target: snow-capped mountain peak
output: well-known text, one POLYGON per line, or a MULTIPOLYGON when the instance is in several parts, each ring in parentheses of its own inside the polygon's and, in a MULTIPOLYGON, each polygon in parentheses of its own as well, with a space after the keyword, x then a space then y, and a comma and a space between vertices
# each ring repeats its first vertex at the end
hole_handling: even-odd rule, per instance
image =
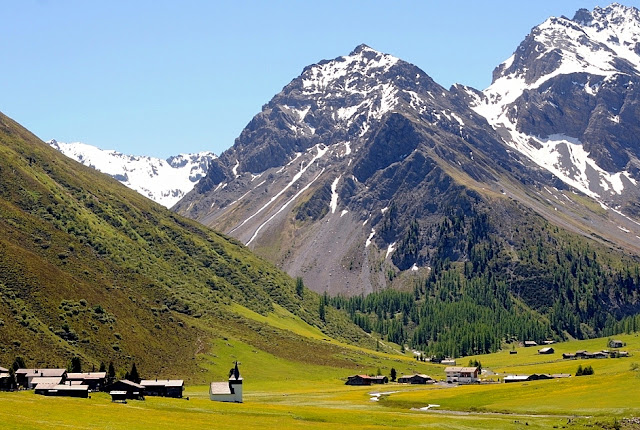
POLYGON ((389 70, 399 59, 390 55, 381 53, 363 44, 357 47, 347 56, 340 57, 336 59, 313 65, 304 70, 302 77, 302 84, 306 95, 323 92, 329 90, 336 82, 350 74, 351 79, 343 83, 341 89, 348 92, 357 93, 362 92, 351 85, 356 79, 352 77, 354 73, 371 78, 375 79, 389 70))
POLYGON ((109 175, 143 195, 167 207, 171 207, 196 185, 201 178, 205 176, 211 160, 217 158, 215 154, 207 151, 193 154, 180 154, 164 160, 156 157, 128 155, 112 150, 104 150, 88 144, 78 142, 72 143, 64 143, 52 140, 47 143, 65 155, 85 165, 109 175))
POLYGON ((552 17, 533 29, 510 58, 496 68, 491 85, 481 93, 468 89, 467 94, 475 111, 484 116, 495 129, 500 131, 506 143, 570 185, 608 205, 614 204, 616 196, 631 188, 636 188, 638 167, 634 163, 639 157, 634 128, 638 122, 635 113, 636 89, 640 83, 640 13, 638 9, 615 3, 604 8, 596 7, 592 12, 581 8, 571 20, 565 17, 552 17), (612 139, 613 134, 624 134, 612 139), (621 148, 620 142, 625 142, 625 148, 621 148))

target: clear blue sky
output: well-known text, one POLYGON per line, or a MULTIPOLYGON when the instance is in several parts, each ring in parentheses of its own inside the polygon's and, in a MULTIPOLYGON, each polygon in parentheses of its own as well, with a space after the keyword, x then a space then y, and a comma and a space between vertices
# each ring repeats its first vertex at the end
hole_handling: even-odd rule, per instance
MULTIPOLYGON (((415 64, 446 88, 457 82, 483 89, 490 84, 492 69, 511 55, 530 29, 550 16, 572 16, 577 9, 609 4, 590 0, 518 0, 480 1, 472 0, 376 1, 266 1, 58 0, 0 0, 2 23, 0 27, 0 110, 28 128, 43 140, 78 141, 131 154, 165 157, 179 153, 211 150, 218 154, 232 145, 242 129, 267 101, 310 64, 347 54, 360 42, 415 64)), ((627 0, 625 5, 640 7, 640 0, 627 0)))

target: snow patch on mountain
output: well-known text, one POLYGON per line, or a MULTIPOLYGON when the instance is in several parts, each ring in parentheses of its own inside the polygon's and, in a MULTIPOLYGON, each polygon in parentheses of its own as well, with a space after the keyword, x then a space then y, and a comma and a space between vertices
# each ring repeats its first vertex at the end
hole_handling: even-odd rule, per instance
POLYGON ((114 150, 104 150, 81 142, 67 143, 50 140, 48 144, 68 157, 111 176, 130 188, 168 208, 172 207, 177 202, 197 184, 199 180, 205 176, 211 161, 217 156, 211 152, 202 152, 194 154, 181 154, 170 157, 165 160, 147 156, 137 156, 123 154, 114 150))
MULTIPOLYGON (((298 182, 311 165, 321 158, 327 153, 328 149, 325 145, 316 145, 314 148, 317 152, 309 162, 308 165, 301 161, 300 169, 286 185, 283 189, 271 197, 267 203, 262 206, 250 216, 243 220, 243 221, 230 231, 231 234, 252 219, 272 205, 275 201, 289 189, 298 182)), ((264 225, 274 218, 271 217, 259 227, 246 245, 248 245, 253 240, 264 225)), ((291 199, 276 212, 279 213, 294 199, 291 199)), ((318 178, 316 177, 312 182, 306 185, 303 189, 307 189, 310 184, 318 178)), ((299 155, 298 154, 292 162, 298 159, 299 155)), ((297 193, 295 197, 296 197, 301 193, 297 193)))
POLYGON ((609 173, 598 166, 590 157, 579 140, 568 136, 560 135, 552 135, 545 139, 524 134, 513 130, 511 134, 513 147, 530 158, 539 165, 552 173, 569 185, 596 199, 600 199, 603 195, 615 193, 622 194, 625 184, 634 186, 638 184, 628 172, 609 173))

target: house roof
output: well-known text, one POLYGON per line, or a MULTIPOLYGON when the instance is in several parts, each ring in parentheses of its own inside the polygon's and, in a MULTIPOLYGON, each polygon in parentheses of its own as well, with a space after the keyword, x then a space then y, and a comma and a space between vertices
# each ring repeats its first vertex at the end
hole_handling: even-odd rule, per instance
POLYGON ((228 383, 224 382, 212 382, 210 385, 210 393, 213 394, 232 394, 228 383))
POLYGON ((41 383, 34 388, 37 390, 45 390, 68 391, 88 391, 90 386, 86 385, 75 385, 53 384, 41 383))
POLYGON ((7 369, 3 367, 0 366, 0 373, 4 373, 9 372, 9 369, 7 369))
POLYGON ((31 383, 35 385, 40 384, 60 384, 60 383, 62 379, 61 377, 34 377, 31 379, 31 383))
POLYGON ((424 374, 415 374, 411 375, 404 375, 400 378, 412 378, 417 377, 426 379, 430 379, 432 378, 428 375, 424 374))
POLYGON ((33 369, 21 368, 16 371, 17 376, 21 374, 27 377, 34 377, 38 376, 45 377, 52 377, 56 376, 61 377, 66 373, 66 369, 59 369, 55 368, 51 369, 45 368, 37 369, 33 369))
POLYGON ((509 381, 526 381, 529 379, 530 375, 508 375, 503 378, 504 382, 509 381))
POLYGON ((124 379, 117 381, 120 383, 131 386, 133 388, 139 389, 143 389, 145 388, 143 385, 124 379))
POLYGON ((451 366, 445 368, 445 373, 452 372, 467 372, 472 373, 477 371, 477 367, 467 367, 451 366))
POLYGON ((80 372, 78 373, 68 373, 67 375, 67 379, 75 380, 88 379, 105 379, 106 377, 106 372, 80 372))
POLYGON ((352 376, 348 376, 347 379, 361 378, 362 379, 372 379, 374 378, 368 375, 354 375, 352 376))
POLYGON ((139 384, 145 387, 181 387, 185 384, 183 380, 170 380, 142 380, 139 384))

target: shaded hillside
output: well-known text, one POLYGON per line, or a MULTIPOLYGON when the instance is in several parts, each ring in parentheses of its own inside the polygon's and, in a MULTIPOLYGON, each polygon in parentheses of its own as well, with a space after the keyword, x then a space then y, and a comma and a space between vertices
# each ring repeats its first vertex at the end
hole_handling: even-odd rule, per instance
MULTIPOLYGON (((213 338, 227 336, 232 327, 259 347, 291 336, 275 329, 269 340, 251 341, 255 323, 249 323, 233 313, 227 305, 237 304, 261 314, 272 312, 276 304, 332 335, 358 342, 364 333, 332 309, 327 309, 324 321, 319 315, 320 298, 307 290, 296 291, 294 280, 251 253, 237 242, 181 217, 150 201, 112 179, 65 157, 42 142, 12 120, 0 114, 0 278, 0 363, 10 364, 16 356, 23 356, 29 366, 53 365, 65 366, 71 356, 78 355, 87 366, 112 361, 122 370, 134 362, 148 372, 164 371, 185 376, 197 373, 196 355, 209 350, 213 338)), ((268 349, 277 355, 280 348, 272 345, 268 349)))
MULTIPOLYGON (((428 275, 403 275, 397 284, 406 286, 401 290, 388 289, 365 296, 333 298, 331 303, 347 312, 355 323, 367 331, 381 333, 392 341, 437 355, 458 356, 488 353, 501 349, 505 342, 579 339, 633 332, 640 328, 640 268, 638 261, 578 235, 569 233, 520 207, 515 202, 505 207, 490 207, 478 200, 474 202, 463 196, 459 204, 430 229, 428 236, 421 235, 417 226, 398 247, 399 255, 411 255, 420 243, 432 242, 435 250, 430 260, 433 265, 428 275), (497 219, 506 222, 511 235, 508 240, 496 232, 497 219)), ((399 273, 389 272, 389 277, 394 278, 399 273)))

